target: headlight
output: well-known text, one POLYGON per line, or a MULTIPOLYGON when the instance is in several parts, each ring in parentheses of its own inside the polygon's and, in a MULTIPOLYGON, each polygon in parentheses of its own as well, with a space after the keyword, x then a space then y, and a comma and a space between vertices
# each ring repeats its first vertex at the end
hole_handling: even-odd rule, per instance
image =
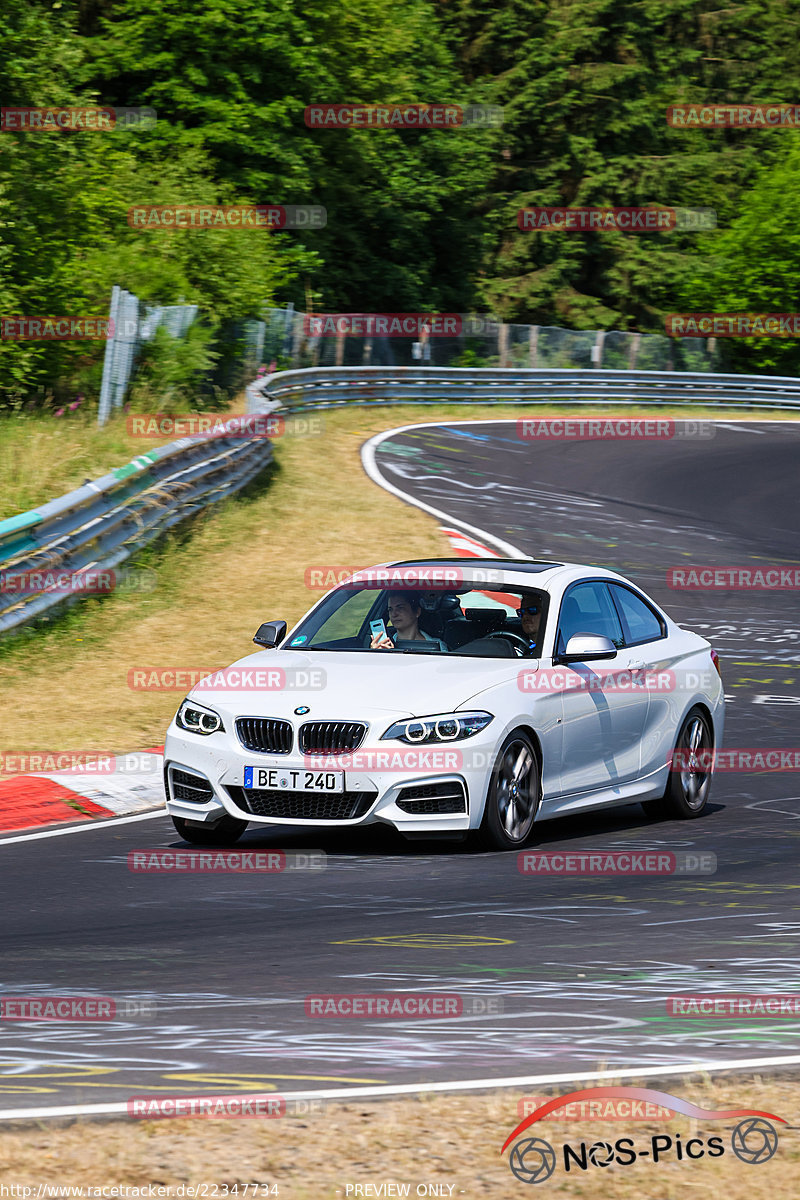
POLYGON ((409 744, 417 744, 450 742, 471 737, 485 728, 494 719, 491 714, 483 712, 476 713, 453 713, 406 720, 395 723, 382 736, 382 740, 394 739, 409 744))
POLYGON ((206 736, 216 732, 224 732, 224 727, 220 716, 212 710, 199 705, 187 699, 181 705, 176 716, 176 722, 179 727, 187 731, 206 736))

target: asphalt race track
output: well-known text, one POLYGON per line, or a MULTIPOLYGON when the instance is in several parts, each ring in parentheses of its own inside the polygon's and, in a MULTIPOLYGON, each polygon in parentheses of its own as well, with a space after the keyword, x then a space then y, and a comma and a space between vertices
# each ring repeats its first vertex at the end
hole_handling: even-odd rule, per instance
MULTIPOLYGON (((108 1023, 0 1022, 0 1112, 46 1106, 120 1102, 133 1095, 307 1090, 528 1076, 754 1059, 800 1054, 800 1017, 682 1019, 667 1014, 666 998, 676 993, 788 993, 796 990, 800 939, 800 783, 796 773, 718 774, 707 814, 696 822, 652 822, 637 805, 585 819, 541 824, 537 843, 547 849, 675 849, 716 854, 717 873, 697 877, 533 878, 518 873, 516 854, 484 854, 467 847, 404 842, 383 831, 285 836, 249 831, 239 848, 325 852, 328 869, 264 875, 131 873, 126 858, 132 848, 184 846, 166 817, 99 824, 60 836, 8 838, 0 846, 5 898, 0 941, 4 993, 15 996, 87 994, 154 1001, 155 1012, 108 1023), (447 1019, 320 1019, 305 1016, 304 998, 312 993, 454 992, 496 1010, 447 1019)), ((800 621, 796 592, 673 592, 665 582, 672 566, 798 563, 800 424, 721 424, 713 437, 680 441, 520 441, 513 422, 409 429, 381 442, 375 459, 385 480, 422 502, 537 556, 595 563, 619 569, 653 594, 676 619, 707 635, 720 653, 729 701, 725 747, 797 747, 800 706, 800 621)))

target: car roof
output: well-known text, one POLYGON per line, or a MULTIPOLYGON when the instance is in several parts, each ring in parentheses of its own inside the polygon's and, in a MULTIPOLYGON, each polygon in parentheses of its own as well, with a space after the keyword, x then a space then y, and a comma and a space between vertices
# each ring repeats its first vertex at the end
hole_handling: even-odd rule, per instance
POLYGON ((548 560, 531 559, 527 560, 500 558, 479 558, 470 556, 455 558, 402 560, 381 565, 396 567, 417 567, 438 566, 463 568, 471 566, 482 569, 500 569, 506 571, 523 571, 527 573, 544 571, 554 567, 564 567, 564 563, 548 560))
POLYGON ((517 587, 524 585, 526 576, 531 586, 548 589, 550 584, 558 580, 559 585, 565 585, 583 577, 619 580, 629 582, 626 578, 611 570, 591 564, 534 559, 484 558, 465 557, 457 558, 399 560, 380 564, 374 567, 363 569, 355 574, 360 575, 383 569, 408 570, 432 568, 446 569, 451 568, 463 572, 464 579, 468 582, 470 569, 493 572, 492 582, 517 587), (535 575, 536 581, 530 578, 535 575))

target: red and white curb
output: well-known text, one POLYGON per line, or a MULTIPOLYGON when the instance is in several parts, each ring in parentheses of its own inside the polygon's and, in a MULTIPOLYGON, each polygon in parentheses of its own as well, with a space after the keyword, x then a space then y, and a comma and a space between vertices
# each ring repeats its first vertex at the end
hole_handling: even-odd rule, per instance
POLYGON ((448 539, 455 552, 459 557, 472 558, 499 558, 497 552, 461 530, 448 527, 439 527, 448 539))
MULTIPOLYGON (((150 812, 164 807, 163 774, 163 757, 160 748, 107 759, 108 769, 101 772, 54 771, 30 773, 0 780, 0 832, 12 832, 63 823, 71 823, 150 812)), ((462 529, 444 525, 440 530, 448 539, 456 555, 465 558, 498 558, 498 552, 462 529)))
POLYGON ((0 780, 0 832, 21 830, 67 822, 71 823, 146 812, 164 807, 163 772, 163 757, 160 748, 103 759, 105 770, 96 772, 59 771, 30 773, 0 780))

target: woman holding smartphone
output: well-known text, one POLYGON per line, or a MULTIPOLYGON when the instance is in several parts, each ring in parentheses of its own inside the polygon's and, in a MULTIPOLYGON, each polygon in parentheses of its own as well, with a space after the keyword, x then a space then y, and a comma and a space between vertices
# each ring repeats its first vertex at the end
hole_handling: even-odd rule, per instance
POLYGON ((386 632, 373 634, 370 644, 370 649, 395 649, 394 641, 422 641, 435 643, 440 651, 447 651, 448 647, 441 639, 434 638, 419 629, 419 619, 421 607, 418 597, 412 592, 393 592, 388 595, 388 617, 395 630, 391 638, 386 632))

